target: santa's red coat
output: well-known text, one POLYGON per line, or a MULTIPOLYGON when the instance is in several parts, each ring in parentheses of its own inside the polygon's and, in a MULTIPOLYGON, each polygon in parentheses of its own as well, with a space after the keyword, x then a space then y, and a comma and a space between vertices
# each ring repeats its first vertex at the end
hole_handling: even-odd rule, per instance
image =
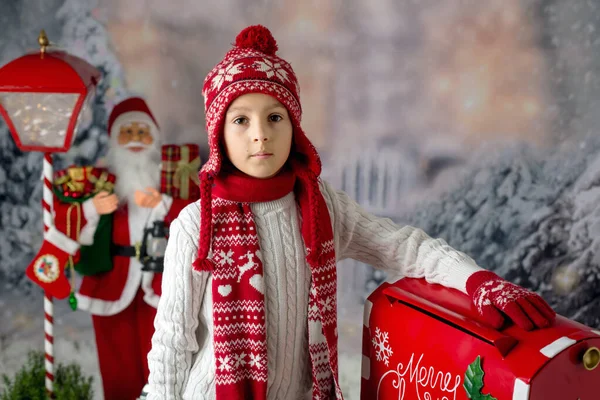
MULTIPOLYGON (((156 308, 161 291, 161 284, 162 274, 155 274, 141 271, 142 266, 139 260, 132 257, 113 256, 113 265, 110 271, 91 276, 84 276, 77 295, 78 309, 89 311, 93 315, 105 316, 114 315, 124 310, 134 299, 139 288, 143 289, 145 302, 156 308)), ((189 202, 188 200, 175 199, 163 194, 163 201, 153 209, 139 207, 132 202, 122 204, 113 214, 112 240, 114 244, 124 246, 133 246, 142 239, 144 226, 150 227, 155 220, 164 220, 167 226, 177 217, 179 213, 189 202)), ((83 203, 82 210, 79 216, 80 222, 79 238, 76 237, 76 229, 71 229, 69 236, 73 239, 79 239, 80 244, 91 244, 99 218, 91 199, 83 203)), ((67 234, 66 224, 69 219, 72 227, 76 226, 77 213, 72 211, 68 213, 69 204, 61 203, 56 201, 54 207, 56 228, 67 234)))

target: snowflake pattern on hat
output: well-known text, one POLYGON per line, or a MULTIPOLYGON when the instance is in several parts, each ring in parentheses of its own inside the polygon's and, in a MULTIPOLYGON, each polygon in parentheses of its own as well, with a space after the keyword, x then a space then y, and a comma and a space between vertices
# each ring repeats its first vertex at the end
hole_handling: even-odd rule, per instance
POLYGON ((240 68, 243 64, 231 64, 225 68, 219 69, 216 75, 212 78, 211 85, 211 90, 220 90, 221 86, 226 82, 232 82, 236 75, 244 71, 240 68))

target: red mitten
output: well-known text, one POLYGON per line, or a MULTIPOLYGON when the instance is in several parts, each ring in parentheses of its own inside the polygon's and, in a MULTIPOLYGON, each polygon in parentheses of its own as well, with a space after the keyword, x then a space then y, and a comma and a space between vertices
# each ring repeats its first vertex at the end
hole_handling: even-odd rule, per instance
POLYGON ((491 325, 497 329, 501 327, 504 321, 501 311, 513 320, 521 328, 529 331, 535 328, 541 328, 549 326, 554 320, 556 313, 541 296, 520 286, 507 281, 490 271, 478 271, 469 277, 466 283, 466 289, 481 316, 491 325))
POLYGON ((62 233, 52 226, 44 235, 44 240, 41 248, 34 259, 27 268, 26 274, 30 279, 41 287, 50 295, 59 299, 65 298, 69 295, 71 290, 69 282, 64 271, 69 261, 69 257, 73 257, 73 263, 76 263, 79 256, 79 244, 62 233))

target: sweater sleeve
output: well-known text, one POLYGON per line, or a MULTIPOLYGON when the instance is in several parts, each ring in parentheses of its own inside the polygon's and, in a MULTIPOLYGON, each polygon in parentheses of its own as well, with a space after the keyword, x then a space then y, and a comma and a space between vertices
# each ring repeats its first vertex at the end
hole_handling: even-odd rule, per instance
POLYGON ((321 182, 321 188, 331 216, 334 233, 335 248, 338 260, 351 258, 387 272, 389 280, 394 281, 403 277, 424 278, 429 282, 460 290, 466 294, 466 282, 469 276, 482 269, 467 255, 450 247, 444 240, 431 238, 423 230, 410 226, 399 226, 390 219, 377 217, 367 212, 344 192, 336 190, 326 182, 321 182))
POLYGON ((162 281, 162 291, 154 324, 156 329, 152 339, 152 348, 148 355, 149 369, 149 391, 148 400, 171 400, 180 399, 192 365, 192 355, 197 352, 199 347, 196 332, 198 328, 200 308, 208 279, 208 272, 193 272, 192 264, 197 252, 197 229, 199 222, 192 219, 198 218, 199 212, 189 211, 190 207, 198 210, 198 203, 186 207, 178 218, 171 223, 170 236, 165 254, 164 271, 162 281))

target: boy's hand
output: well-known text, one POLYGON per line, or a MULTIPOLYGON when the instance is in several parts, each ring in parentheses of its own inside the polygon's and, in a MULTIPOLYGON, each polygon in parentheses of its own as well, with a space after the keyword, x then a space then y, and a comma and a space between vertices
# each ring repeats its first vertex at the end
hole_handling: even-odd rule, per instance
POLYGON ((504 321, 501 311, 523 329, 528 331, 537 328, 549 327, 555 319, 556 313, 541 296, 520 286, 507 281, 490 271, 480 271, 473 274, 467 281, 466 287, 480 315, 491 325, 496 328, 500 328, 504 321))

